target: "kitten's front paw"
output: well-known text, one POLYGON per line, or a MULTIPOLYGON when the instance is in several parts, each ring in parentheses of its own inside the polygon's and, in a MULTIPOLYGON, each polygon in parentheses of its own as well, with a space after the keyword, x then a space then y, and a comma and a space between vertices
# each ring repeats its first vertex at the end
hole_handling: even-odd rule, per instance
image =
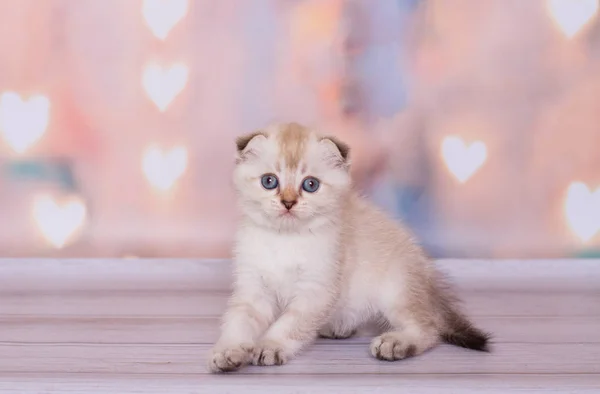
POLYGON ((264 366, 281 365, 285 364, 288 360, 288 356, 282 345, 277 342, 268 340, 266 341, 261 341, 258 345, 254 347, 252 361, 254 365, 264 366))
POLYGON ((245 365, 249 364, 251 360, 252 346, 243 344, 238 346, 223 348, 214 348, 208 362, 208 368, 210 372, 214 373, 234 371, 245 365))
POLYGON ((380 360, 391 361, 399 360, 411 357, 417 355, 417 349, 416 345, 409 342, 410 341, 403 340, 393 333, 388 333, 377 337, 371 342, 370 349, 373 356, 380 360))

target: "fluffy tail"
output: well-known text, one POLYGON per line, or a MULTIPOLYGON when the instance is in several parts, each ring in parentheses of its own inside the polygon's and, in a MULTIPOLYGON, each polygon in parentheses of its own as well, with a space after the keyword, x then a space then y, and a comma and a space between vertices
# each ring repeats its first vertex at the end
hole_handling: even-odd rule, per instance
POLYGON ((473 326, 473 324, 463 315, 452 308, 447 308, 445 312, 446 321, 445 328, 441 333, 441 337, 444 342, 461 347, 481 351, 489 352, 489 342, 491 338, 491 335, 473 326))
POLYGON ((437 310, 440 324, 439 329, 439 335, 441 340, 446 343, 464 348, 487 352, 490 352, 489 343, 492 338, 491 334, 483 331, 474 326, 465 315, 461 312, 460 307, 461 300, 456 296, 448 279, 442 272, 435 270, 435 280, 429 282, 431 286, 429 291, 432 296, 431 298, 437 310))

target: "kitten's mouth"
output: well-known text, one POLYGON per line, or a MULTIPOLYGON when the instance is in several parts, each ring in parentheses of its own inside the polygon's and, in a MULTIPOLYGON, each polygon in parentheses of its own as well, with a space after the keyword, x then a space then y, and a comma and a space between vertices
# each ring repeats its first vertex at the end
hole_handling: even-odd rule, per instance
POLYGON ((295 218, 296 216, 292 211, 288 210, 284 210, 283 212, 282 210, 279 216, 285 218, 295 218))

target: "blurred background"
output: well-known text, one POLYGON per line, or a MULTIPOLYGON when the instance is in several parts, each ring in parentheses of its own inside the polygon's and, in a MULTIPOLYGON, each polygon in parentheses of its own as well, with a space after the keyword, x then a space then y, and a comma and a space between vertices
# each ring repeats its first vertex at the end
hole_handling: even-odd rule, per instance
POLYGON ((599 256, 600 243, 600 25, 597 0, 27 0, 0 0, 0 256, 151 257, 229 257, 236 215, 231 179, 235 137, 275 121, 296 121, 326 129, 349 142, 353 149, 356 185, 386 211, 409 225, 435 257, 485 257, 514 258, 599 256))

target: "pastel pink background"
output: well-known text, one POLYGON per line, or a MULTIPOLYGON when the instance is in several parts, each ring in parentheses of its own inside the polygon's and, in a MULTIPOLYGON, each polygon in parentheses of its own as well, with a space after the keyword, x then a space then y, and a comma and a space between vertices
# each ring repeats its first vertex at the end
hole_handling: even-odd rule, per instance
MULTIPOLYGON (((584 181, 593 192, 600 184, 600 23, 594 15, 572 39, 565 36, 549 13, 546 0, 427 0, 406 11, 392 0, 191 0, 187 14, 172 30, 164 42, 156 38, 143 20, 141 0, 0 0, 0 92, 14 91, 26 97, 34 92, 46 95, 51 102, 50 119, 45 135, 20 156, 0 137, 0 159, 4 164, 25 159, 69 158, 78 188, 67 192, 42 182, 26 183, 0 175, 0 256, 129 256, 228 257, 236 215, 230 179, 235 137, 276 120, 292 120, 323 127, 349 141, 355 152, 357 184, 392 215, 400 215, 397 201, 400 190, 426 190, 429 222, 419 234, 443 256, 478 257, 558 257, 596 250, 600 236, 594 236, 585 242, 575 236, 563 207, 570 183, 584 181), (83 199, 88 215, 80 233, 59 250, 45 242, 31 216, 30 198, 42 189, 60 196, 67 194, 83 199), (152 142, 164 148, 182 144, 189 151, 186 171, 166 195, 151 187, 142 170, 142 152, 152 142), (154 60, 168 64, 182 61, 189 69, 188 83, 162 114, 147 96, 141 82, 145 64, 154 60), (443 138, 449 135, 485 143, 488 158, 464 184, 456 181, 440 154, 443 138)), ((600 225, 600 199, 588 206, 590 226, 600 225)))

